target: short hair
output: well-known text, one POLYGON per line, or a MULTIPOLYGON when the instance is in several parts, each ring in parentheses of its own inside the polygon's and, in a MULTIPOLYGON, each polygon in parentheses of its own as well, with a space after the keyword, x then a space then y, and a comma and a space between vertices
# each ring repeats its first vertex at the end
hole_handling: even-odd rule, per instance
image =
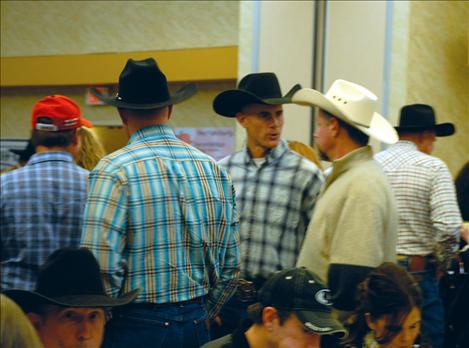
MULTIPOLYGON (((263 324, 262 316, 263 312, 263 310, 268 306, 258 302, 255 303, 249 306, 247 310, 248 318, 256 324, 261 325, 263 324)), ((294 314, 294 313, 290 311, 280 310, 276 308, 278 316, 279 316, 280 324, 283 325, 283 324, 288 318, 289 317, 294 314)))
MULTIPOLYGON (((76 129, 67 130, 59 131, 46 131, 34 129, 32 130, 31 143, 36 147, 40 145, 47 147, 66 147, 72 144, 74 137, 76 133, 76 129)), ((38 118, 38 122, 39 120, 42 118, 38 118)))
POLYGON ((339 118, 328 112, 322 109, 320 109, 324 112, 325 117, 329 119, 334 118, 338 121, 340 127, 346 130, 346 131, 349 136, 353 141, 361 146, 364 146, 368 144, 369 140, 369 136, 358 129, 345 122, 339 118))
POLYGON ((163 109, 168 107, 170 105, 158 108, 146 109, 139 109, 119 108, 119 109, 132 116, 137 117, 145 118, 154 116, 160 113, 163 109))
POLYGON ((393 263, 385 262, 369 274, 367 278, 358 286, 358 303, 350 322, 348 326, 350 334, 346 342, 350 344, 359 344, 370 330, 366 322, 365 316, 368 312, 372 319, 376 320, 384 316, 389 317, 389 322, 383 336, 375 338, 379 344, 387 344, 400 332, 392 329, 399 328, 405 318, 413 308, 420 308, 422 296, 419 286, 413 277, 405 270, 399 266, 393 263))

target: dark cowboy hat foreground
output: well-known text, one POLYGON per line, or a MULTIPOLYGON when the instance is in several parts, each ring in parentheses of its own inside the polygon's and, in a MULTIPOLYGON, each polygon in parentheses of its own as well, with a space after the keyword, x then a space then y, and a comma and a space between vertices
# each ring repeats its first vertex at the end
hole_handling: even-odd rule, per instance
POLYGON ((94 256, 89 250, 82 248, 77 249, 71 248, 62 248, 51 254, 41 268, 39 273, 35 291, 17 290, 8 290, 4 293, 14 300, 26 313, 32 311, 42 304, 53 304, 65 307, 113 307, 125 305, 133 301, 140 290, 135 290, 125 294, 117 298, 111 298, 105 294, 100 274, 99 266, 94 256))
POLYGON ((139 61, 131 59, 128 60, 119 78, 118 92, 116 96, 112 97, 105 96, 95 89, 91 89, 91 93, 101 100, 105 103, 119 108, 138 109, 155 109, 179 103, 189 98, 197 92, 195 84, 189 84, 184 86, 172 95, 169 92, 167 80, 165 75, 159 68, 156 62, 152 57, 139 61))

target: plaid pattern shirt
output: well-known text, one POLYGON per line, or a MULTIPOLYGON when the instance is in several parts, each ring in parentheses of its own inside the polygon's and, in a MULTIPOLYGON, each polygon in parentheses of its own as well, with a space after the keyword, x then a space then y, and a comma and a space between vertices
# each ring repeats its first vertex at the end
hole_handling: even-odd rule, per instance
POLYGON ((289 149, 285 141, 281 141, 278 146, 268 153, 263 164, 259 168, 246 148, 221 160, 220 164, 226 167, 231 176, 236 190, 238 207, 240 214, 240 232, 241 276, 248 279, 252 279, 259 276, 266 278, 273 272, 282 269, 294 267, 304 238, 307 227, 324 180, 320 170, 311 162, 289 149))
POLYGON ((233 186, 227 172, 216 164, 212 158, 178 139, 169 126, 150 126, 139 130, 132 135, 127 146, 103 158, 90 175, 90 188, 86 206, 82 239, 82 245, 93 252, 99 262, 107 294, 114 296, 139 288, 141 292, 135 302, 156 303, 172 303, 190 300, 208 294, 207 301, 211 318, 234 292, 239 269, 238 252, 239 239, 233 186))
POLYGON ((27 290, 31 290, 35 287, 38 270, 48 256, 57 249, 63 247, 77 247, 80 241, 83 212, 85 202, 88 172, 74 164, 72 156, 65 152, 46 152, 34 154, 24 167, 1 175, 0 191, 1 241, 1 286, 2 290, 15 288, 27 290))
POLYGON ((446 165, 440 159, 425 154, 419 151, 414 143, 407 141, 400 141, 387 149, 375 155, 375 159, 381 164, 389 180, 396 198, 398 213, 398 230, 397 253, 404 255, 424 255, 436 254, 443 263, 449 261, 457 249, 462 221, 457 203, 454 185, 451 175, 446 165))

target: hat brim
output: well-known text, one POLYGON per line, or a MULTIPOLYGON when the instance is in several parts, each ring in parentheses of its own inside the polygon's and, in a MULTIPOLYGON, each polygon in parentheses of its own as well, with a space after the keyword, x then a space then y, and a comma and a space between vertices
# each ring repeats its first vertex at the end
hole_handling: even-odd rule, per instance
POLYGON ((114 298, 103 295, 96 294, 78 295, 73 295, 61 296, 52 298, 33 291, 21 290, 8 290, 3 292, 12 299, 25 311, 40 304, 53 304, 65 307, 114 307, 126 305, 133 301, 137 296, 139 292, 139 288, 116 298, 114 298))
POLYGON ((255 104, 278 105, 287 104, 292 102, 291 99, 293 94, 301 88, 300 84, 295 84, 285 96, 278 98, 261 98, 246 90, 237 89, 224 91, 217 95, 213 102, 213 108, 219 115, 227 117, 235 117, 237 113, 241 111, 243 107, 249 104, 255 104))
POLYGON ((81 126, 83 126, 87 128, 91 128, 93 127, 92 123, 88 119, 81 117, 80 120, 81 122, 81 126))
POLYGON ((435 131, 435 135, 439 137, 443 137, 453 135, 455 132, 455 128, 454 124, 450 123, 440 123, 442 124, 437 124, 433 126, 426 127, 416 126, 411 126, 395 127, 396 131, 401 131, 416 132, 420 131, 431 130, 435 131))
POLYGON ((302 311, 295 311, 298 318, 303 324, 304 328, 309 331, 319 335, 333 335, 339 338, 344 338, 348 336, 348 332, 340 322, 332 317, 331 313, 322 312, 302 311))
POLYGON ((120 108, 143 110, 154 109, 159 108, 170 105, 177 104, 186 100, 193 96, 197 92, 197 88, 195 84, 187 84, 174 93, 168 100, 160 102, 154 103, 139 104, 135 103, 129 103, 117 98, 116 96, 112 97, 105 96, 99 91, 95 88, 91 88, 90 91, 91 93, 106 104, 120 108))
POLYGON ((374 112, 369 127, 358 124, 349 118, 343 110, 342 110, 324 95, 320 92, 316 90, 307 88, 303 88, 295 93, 292 98, 293 103, 306 106, 316 106, 324 110, 364 133, 380 141, 388 144, 392 144, 398 141, 398 136, 396 130, 392 126, 383 116, 376 112, 374 112))

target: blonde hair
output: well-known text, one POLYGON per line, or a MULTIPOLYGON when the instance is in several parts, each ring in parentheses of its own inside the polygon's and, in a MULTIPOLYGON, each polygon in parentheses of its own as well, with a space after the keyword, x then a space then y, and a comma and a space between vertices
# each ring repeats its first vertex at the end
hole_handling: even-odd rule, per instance
POLYGON ((298 141, 288 141, 288 144, 289 148, 302 156, 314 163, 321 170, 323 169, 319 159, 316 153, 315 149, 308 145, 298 141))
POLYGON ((17 304, 5 295, 0 294, 0 347, 5 348, 14 348, 27 347, 42 348, 43 346, 36 331, 28 318, 17 304))
POLYGON ((92 170, 106 153, 103 146, 92 130, 85 127, 81 127, 80 136, 81 134, 81 146, 76 159, 76 163, 80 166, 88 170, 92 170))

